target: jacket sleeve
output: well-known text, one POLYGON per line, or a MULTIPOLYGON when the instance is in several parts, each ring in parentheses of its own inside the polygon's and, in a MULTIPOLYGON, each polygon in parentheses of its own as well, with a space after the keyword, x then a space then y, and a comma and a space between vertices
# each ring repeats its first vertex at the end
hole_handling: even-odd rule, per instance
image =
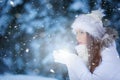
POLYGON ((77 58, 72 59, 71 62, 72 64, 67 65, 68 69, 68 73, 69 73, 70 80, 74 80, 74 77, 78 77, 77 78, 76 80, 100 80, 102 79, 98 76, 100 75, 97 75, 93 73, 93 74, 89 71, 87 67, 81 59, 76 57, 77 58))

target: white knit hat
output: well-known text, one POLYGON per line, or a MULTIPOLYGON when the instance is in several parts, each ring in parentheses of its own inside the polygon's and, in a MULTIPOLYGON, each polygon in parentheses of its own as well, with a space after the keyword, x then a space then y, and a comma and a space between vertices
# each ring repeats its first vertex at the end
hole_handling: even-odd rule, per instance
POLYGON ((73 32, 76 33, 76 29, 79 29, 85 32, 87 32, 95 38, 100 39, 102 38, 105 33, 105 28, 103 27, 102 18, 104 16, 103 11, 99 9, 100 10, 95 10, 88 14, 83 14, 78 16, 75 20, 72 25, 73 32))

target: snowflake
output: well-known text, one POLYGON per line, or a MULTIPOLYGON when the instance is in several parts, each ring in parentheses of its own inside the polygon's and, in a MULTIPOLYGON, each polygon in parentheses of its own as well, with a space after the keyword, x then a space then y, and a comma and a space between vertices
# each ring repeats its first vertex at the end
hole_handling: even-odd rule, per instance
POLYGON ((53 7, 51 4, 47 4, 47 8, 50 9, 53 7))
POLYGON ((10 0, 10 5, 14 7, 15 6, 14 2, 10 0))
POLYGON ((12 26, 9 26, 9 28, 12 28, 12 26))
POLYGON ((75 15, 76 19, 78 16, 79 15, 75 15))
POLYGON ((9 36, 11 33, 12 32, 8 32, 9 36))
POLYGON ((24 50, 22 47, 21 50, 24 50))
POLYGON ((7 39, 9 37, 6 36, 3 38, 7 39))
POLYGON ((36 36, 34 36, 33 39, 36 39, 36 36))
POLYGON ((52 73, 54 73, 56 72, 52 69, 50 69, 51 74, 52 73))
POLYGON ((23 43, 24 47, 26 44, 27 43, 23 43))
POLYGON ((28 53, 29 51, 28 47, 25 51, 28 53))
POLYGON ((14 26, 14 28, 17 28, 17 26, 14 26))
POLYGON ((108 19, 105 19, 105 21, 108 21, 108 19))

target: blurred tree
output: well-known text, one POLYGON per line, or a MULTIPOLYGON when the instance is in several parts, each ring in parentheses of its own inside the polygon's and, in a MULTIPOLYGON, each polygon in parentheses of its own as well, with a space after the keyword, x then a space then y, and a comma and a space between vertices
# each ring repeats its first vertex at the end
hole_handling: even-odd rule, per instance
MULTIPOLYGON (((84 13, 88 13, 92 10, 98 9, 101 8, 105 10, 106 15, 103 19, 104 26, 109 27, 107 26, 112 27, 118 30, 119 34, 120 32, 120 5, 120 1, 118 0, 69 0, 0 0, 0 70, 1 74, 2 74, 7 71, 14 74, 38 74, 51 77, 56 77, 61 80, 66 80, 67 76, 67 71, 64 65, 60 64, 54 63, 52 56, 52 54, 53 50, 61 48, 65 45, 70 47, 74 43, 75 40, 71 32, 71 28, 69 27, 72 23, 72 22, 79 14, 84 13), (55 73, 50 72, 51 68, 55 70, 56 73, 55 73)), ((120 37, 117 41, 117 47, 120 54, 120 48, 119 50, 120 44, 120 37)))

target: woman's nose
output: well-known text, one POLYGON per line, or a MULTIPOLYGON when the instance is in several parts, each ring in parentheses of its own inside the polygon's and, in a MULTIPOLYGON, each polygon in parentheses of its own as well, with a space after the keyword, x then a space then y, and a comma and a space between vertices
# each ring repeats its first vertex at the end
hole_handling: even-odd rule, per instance
POLYGON ((78 36, 76 36, 77 41, 81 40, 80 39, 80 37, 78 36))

